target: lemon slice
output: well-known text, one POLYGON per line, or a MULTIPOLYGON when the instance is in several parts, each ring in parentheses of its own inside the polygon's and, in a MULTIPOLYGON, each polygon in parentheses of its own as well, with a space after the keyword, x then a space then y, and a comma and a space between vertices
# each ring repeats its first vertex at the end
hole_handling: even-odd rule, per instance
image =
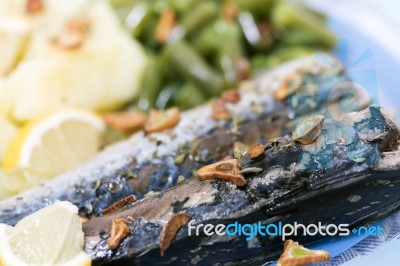
POLYGON ((4 171, 8 173, 16 169, 26 169, 38 176, 42 177, 50 178, 74 168, 94 155, 100 148, 102 144, 103 131, 105 127, 101 118, 89 112, 77 110, 63 110, 30 122, 21 129, 17 135, 12 141, 4 155, 3 164, 4 171))
POLYGON ((52 265, 57 266, 77 266, 82 265, 87 266, 91 265, 91 258, 83 251, 84 239, 84 235, 82 229, 82 222, 78 215, 78 208, 69 202, 59 202, 42 209, 30 215, 23 219, 14 227, 9 226, 4 224, 0 224, 0 266, 23 266, 27 265, 42 266, 52 265))

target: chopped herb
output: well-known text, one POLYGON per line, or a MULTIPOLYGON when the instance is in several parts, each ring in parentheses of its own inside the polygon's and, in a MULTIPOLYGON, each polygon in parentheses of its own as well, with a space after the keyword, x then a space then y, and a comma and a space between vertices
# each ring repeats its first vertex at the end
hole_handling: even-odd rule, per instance
POLYGON ((181 175, 179 175, 178 178, 177 183, 180 185, 184 183, 185 181, 185 177, 181 175))

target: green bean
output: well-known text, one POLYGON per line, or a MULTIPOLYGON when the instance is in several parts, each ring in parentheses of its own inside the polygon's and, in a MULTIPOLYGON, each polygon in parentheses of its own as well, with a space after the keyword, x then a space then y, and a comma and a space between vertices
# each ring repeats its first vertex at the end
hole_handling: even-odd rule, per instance
POLYGON ((200 33, 195 42, 195 48, 202 54, 215 58, 214 61, 218 68, 222 71, 227 87, 235 86, 239 79, 236 69, 236 59, 243 57, 244 51, 242 44, 242 35, 241 30, 238 24, 232 21, 228 21, 220 19, 207 27, 200 33))
POLYGON ((154 107, 159 94, 162 88, 163 82, 162 74, 161 65, 158 63, 160 59, 156 56, 148 55, 148 64, 142 78, 141 84, 141 88, 139 98, 139 108, 146 112, 149 109, 154 107))
POLYGON ((198 52, 205 57, 213 57, 215 54, 219 45, 219 37, 216 32, 214 26, 214 24, 213 24, 206 26, 193 40, 193 45, 198 52))
POLYGON ((276 0, 234 0, 238 6, 240 10, 248 11, 256 15, 260 15, 265 18, 269 13, 269 12, 275 1, 276 0))
POLYGON ((214 25, 215 32, 216 38, 218 35, 217 41, 217 54, 218 66, 222 71, 226 82, 229 87, 235 86, 240 79, 240 75, 241 74, 237 73, 236 62, 239 58, 243 57, 243 49, 241 40, 242 36, 240 27, 237 23, 223 20, 218 20, 214 25))
POLYGON ((167 45, 164 54, 165 61, 169 68, 175 70, 181 78, 185 78, 192 81, 195 84, 200 87, 210 96, 215 96, 219 94, 223 86, 223 80, 219 74, 206 62, 204 60, 191 45, 184 41, 179 41, 167 45))
POLYGON ((134 37, 138 37, 142 36, 146 28, 146 26, 149 22, 152 16, 154 17, 155 13, 153 9, 150 5, 150 4, 143 2, 141 2, 132 8, 130 12, 127 16, 125 20, 125 23, 127 27, 132 33, 134 37))
POLYGON ((294 46, 296 47, 290 46, 281 46, 276 48, 270 53, 272 54, 281 60, 281 62, 290 60, 296 58, 314 53, 316 50, 312 48, 301 46, 294 46))
POLYGON ((150 48, 152 51, 156 51, 159 47, 160 46, 158 42, 157 42, 155 38, 155 34, 158 23, 158 18, 152 15, 146 19, 146 23, 144 23, 142 27, 137 32, 138 36, 137 37, 146 48, 150 48))
MULTIPOLYGON (((168 2, 169 1, 161 0, 150 0, 151 3, 154 10, 158 15, 162 14, 164 11, 171 8, 168 2)), ((148 2, 149 0, 144 0, 142 1, 148 2)))
POLYGON ((261 36, 256 23, 255 20, 254 16, 249 12, 241 12, 239 15, 238 20, 244 35, 248 43, 252 45, 252 46, 256 46, 260 41, 261 36))
POLYGON ((320 42, 328 47, 332 47, 336 42, 336 37, 331 33, 324 27, 324 21, 322 21, 320 16, 317 16, 298 3, 294 2, 288 2, 284 1, 286 2, 281 2, 275 6, 273 13, 272 19, 275 25, 279 28, 285 30, 292 30, 297 28, 305 32, 309 32, 313 34, 319 38, 320 42))
POLYGON ((141 1, 135 0, 109 0, 109 1, 111 5, 115 10, 117 12, 118 16, 124 20, 129 14, 133 7, 141 1))
POLYGON ((250 61, 250 65, 252 73, 262 71, 262 70, 274 67, 288 60, 294 59, 303 56, 311 54, 317 50, 308 47, 296 46, 295 47, 291 46, 284 46, 280 45, 273 49, 268 55, 262 54, 257 54, 252 57, 250 61))
POLYGON ((127 8, 131 8, 138 3, 142 1, 140 0, 109 0, 109 2, 114 9, 127 8))
POLYGON ((288 46, 295 46, 308 45, 314 47, 319 46, 317 45, 323 46, 327 46, 328 43, 325 42, 320 39, 318 35, 312 32, 306 32, 299 29, 292 29, 292 30, 285 32, 282 33, 281 42, 282 43, 288 46))
POLYGON ((231 51, 239 51, 241 52, 236 52, 241 54, 243 49, 241 40, 242 36, 241 31, 239 27, 236 23, 219 19, 214 22, 203 29, 193 41, 194 46, 201 54, 209 56, 210 55, 215 55, 219 50, 223 49, 227 49, 231 51))
POLYGON ((222 20, 217 20, 213 26, 215 31, 215 37, 219 37, 216 43, 217 49, 222 50, 229 54, 236 55, 243 54, 243 47, 241 41, 242 34, 240 28, 238 24, 234 22, 222 20))
POLYGON ((245 38, 250 45, 257 50, 265 50, 271 46, 275 41, 274 31, 271 23, 264 19, 262 22, 257 23, 256 18, 249 12, 241 12, 239 15, 238 20, 245 38))
POLYGON ((218 4, 214 1, 202 1, 196 5, 182 17, 182 25, 185 31, 186 36, 190 36, 202 28, 206 25, 211 22, 217 17, 218 13, 218 4))
MULTIPOLYGON (((184 14, 189 11, 198 3, 202 2, 202 0, 169 0, 167 1, 171 8, 178 12, 182 14, 184 14)), ((164 1, 166 0, 162 0, 164 1)))
POLYGON ((250 60, 250 65, 251 71, 252 73, 256 73, 265 69, 267 69, 275 66, 280 64, 282 61, 279 57, 272 54, 267 55, 263 54, 255 54, 250 60))
POLYGON ((173 96, 174 100, 174 103, 182 109, 188 109, 199 105, 203 103, 207 100, 207 98, 199 87, 195 84, 191 82, 186 82, 179 90, 175 92, 173 96))
POLYGON ((180 89, 182 85, 176 82, 176 81, 172 81, 163 87, 156 101, 155 107, 158 109, 164 109, 172 105, 173 103, 173 95, 180 89))
POLYGON ((313 9, 308 8, 305 6, 304 5, 304 9, 308 9, 306 10, 311 13, 317 20, 322 21, 320 22, 324 24, 322 25, 326 25, 327 19, 327 18, 324 14, 317 11, 313 9))
POLYGON ((227 54, 221 53, 217 55, 217 62, 218 66, 222 72, 225 80, 225 87, 233 87, 238 83, 239 79, 236 69, 235 61, 235 57, 233 57, 227 54))

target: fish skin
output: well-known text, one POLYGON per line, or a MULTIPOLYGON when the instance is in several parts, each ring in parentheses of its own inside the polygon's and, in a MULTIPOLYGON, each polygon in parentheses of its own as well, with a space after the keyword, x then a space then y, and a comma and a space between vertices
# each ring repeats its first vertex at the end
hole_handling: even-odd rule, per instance
MULTIPOLYGON (((398 167, 400 156, 396 165, 386 166, 385 155, 381 150, 390 147, 397 149, 400 132, 394 122, 378 107, 371 107, 367 110, 354 114, 364 117, 350 126, 354 130, 346 130, 347 144, 332 138, 332 127, 338 130, 345 125, 333 119, 329 119, 324 123, 321 135, 313 146, 295 144, 289 137, 280 138, 278 147, 270 145, 259 159, 253 160, 246 155, 240 159, 241 170, 248 167, 261 167, 263 172, 246 175, 248 183, 245 188, 238 188, 228 182, 220 181, 200 181, 194 178, 185 184, 173 187, 155 196, 143 199, 126 209, 107 216, 94 218, 84 224, 85 240, 85 251, 93 257, 93 265, 171 265, 210 265, 215 263, 218 256, 218 264, 231 263, 240 263, 240 265, 257 265, 277 257, 282 249, 283 240, 259 236, 248 243, 243 236, 188 236, 188 226, 178 232, 175 240, 162 258, 159 253, 159 241, 163 226, 173 213, 185 213, 194 219, 196 224, 228 224, 234 222, 254 224, 260 221, 266 224, 281 221, 285 224, 297 222, 303 224, 318 223, 347 224, 354 226, 384 216, 400 207, 400 171, 398 167), (100 238, 99 232, 108 232, 112 218, 132 216, 136 221, 131 224, 132 232, 121 244, 118 250, 111 252, 106 245, 107 239, 100 238), (313 160, 321 163, 317 168, 313 161, 302 162, 304 155, 318 147, 319 153, 313 153, 313 160), (371 156, 370 161, 356 162, 352 159, 353 150, 357 150, 359 156, 371 156), (377 137, 366 142, 360 141, 365 138, 366 131, 377 137), (334 158, 327 159, 326 155, 331 151, 338 151, 334 158), (349 200, 356 195, 360 196, 360 200, 356 201, 349 200), (326 143, 323 147, 319 141, 326 143)), ((304 244, 317 241, 319 237, 297 237, 304 244)))
MULTIPOLYGON (((219 143, 212 139, 213 133, 222 127, 225 131, 232 129, 232 124, 211 119, 211 109, 209 104, 183 113, 181 117, 181 122, 172 130, 173 134, 165 133, 157 133, 146 135, 142 132, 135 134, 128 140, 108 147, 87 163, 76 169, 59 176, 43 184, 11 198, 0 202, 0 223, 14 225, 22 218, 39 209, 49 205, 59 200, 69 201, 79 207, 80 213, 90 217, 100 214, 102 210, 117 201, 133 193, 138 199, 151 190, 160 191, 175 185, 179 175, 190 176, 191 171, 219 158, 222 155, 215 151, 210 152, 205 149, 197 158, 192 155, 191 162, 179 168, 173 161, 181 146, 191 146, 195 141, 203 138, 204 147, 208 147, 206 139, 208 138, 210 143, 214 143, 215 150, 226 150, 230 148, 231 143, 219 143), (140 178, 132 178, 132 174, 140 178)), ((273 117, 284 121, 288 117, 282 114, 282 105, 273 101, 271 96, 278 87, 286 75, 306 66, 310 68, 317 66, 328 69, 332 66, 325 66, 313 56, 296 60, 280 67, 262 74, 241 88, 241 100, 235 104, 227 104, 228 109, 234 118, 245 128, 250 124, 260 132, 269 130, 268 134, 255 135, 248 140, 250 145, 257 137, 271 138, 283 133, 275 131, 282 127, 274 125, 268 128, 262 123, 269 123, 273 117), (249 108, 250 106, 259 108, 249 108)), ((220 134, 220 140, 230 140, 234 132, 220 134)), ((242 137, 247 138, 243 133, 242 137)))

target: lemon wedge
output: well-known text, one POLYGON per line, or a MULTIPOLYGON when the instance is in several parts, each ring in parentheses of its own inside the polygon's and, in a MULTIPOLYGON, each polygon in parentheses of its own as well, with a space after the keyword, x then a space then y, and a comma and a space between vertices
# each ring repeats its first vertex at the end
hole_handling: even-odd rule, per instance
POLYGON ((11 142, 4 155, 3 162, 3 168, 6 173, 9 173, 16 169, 27 169, 30 173, 43 178, 50 178, 72 169, 93 156, 100 148, 102 144, 103 131, 105 127, 101 118, 90 112, 78 110, 62 110, 27 123, 18 133, 11 142))
POLYGON ((23 219, 14 227, 3 224, 0 224, 0 266, 23 266, 27 265, 42 266, 52 265, 57 266, 91 266, 91 258, 83 251, 84 237, 81 220, 78 215, 78 208, 69 202, 57 202, 30 215, 23 219))

